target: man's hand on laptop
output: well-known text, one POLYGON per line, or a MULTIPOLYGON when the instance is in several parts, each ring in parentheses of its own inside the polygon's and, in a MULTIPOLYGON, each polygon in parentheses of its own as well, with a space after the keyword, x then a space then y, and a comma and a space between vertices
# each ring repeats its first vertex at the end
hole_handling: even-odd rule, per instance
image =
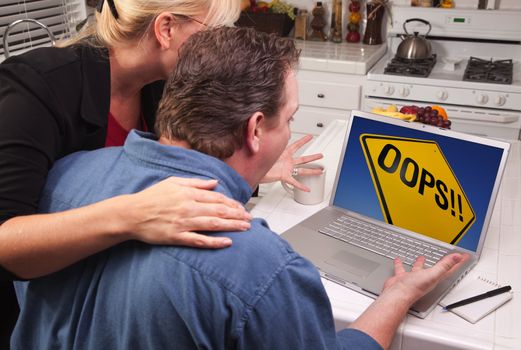
POLYGON ((391 345, 392 341, 397 329, 405 316, 409 308, 420 298, 429 292, 441 281, 457 270, 469 259, 469 255, 455 253, 446 256, 431 268, 424 269, 425 257, 419 257, 413 265, 411 271, 406 271, 400 259, 395 259, 395 275, 386 281, 381 295, 349 326, 364 332, 369 335, 379 343, 384 349, 388 349, 391 345))
POLYGON ((460 268, 469 258, 468 254, 453 253, 446 256, 440 260, 437 264, 430 268, 424 269, 425 258, 421 256, 417 258, 412 267, 411 271, 406 271, 401 260, 397 257, 394 262, 395 270, 395 275, 385 282, 382 294, 394 294, 396 298, 411 305, 429 292, 441 281, 446 278, 460 268))

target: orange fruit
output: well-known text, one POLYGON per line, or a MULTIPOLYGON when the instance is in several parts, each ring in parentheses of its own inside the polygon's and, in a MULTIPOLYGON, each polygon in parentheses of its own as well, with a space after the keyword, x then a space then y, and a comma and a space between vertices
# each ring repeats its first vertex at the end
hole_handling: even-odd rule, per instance
POLYGON ((438 111, 438 115, 440 115, 444 120, 448 120, 448 117, 446 112, 444 108, 442 107, 437 105, 433 105, 431 108, 438 111))
POLYGON ((357 24, 359 23, 361 19, 361 15, 360 12, 352 12, 349 17, 349 22, 351 22, 357 24))
POLYGON ((250 6, 250 0, 241 0, 241 4, 240 7, 242 11, 243 11, 247 10, 250 6))

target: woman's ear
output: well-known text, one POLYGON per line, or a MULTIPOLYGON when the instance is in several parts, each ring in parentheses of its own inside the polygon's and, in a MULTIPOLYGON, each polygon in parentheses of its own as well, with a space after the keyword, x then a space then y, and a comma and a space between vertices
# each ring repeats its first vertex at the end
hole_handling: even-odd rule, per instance
POLYGON ((260 112, 255 112, 248 121, 247 129, 246 134, 246 146, 251 154, 256 154, 260 150, 260 146, 261 140, 263 136, 263 129, 265 122, 264 115, 260 112))
POLYGON ((158 15, 154 21, 154 34, 161 48, 166 50, 169 49, 171 44, 174 33, 174 18, 172 14, 167 12, 163 12, 158 15))

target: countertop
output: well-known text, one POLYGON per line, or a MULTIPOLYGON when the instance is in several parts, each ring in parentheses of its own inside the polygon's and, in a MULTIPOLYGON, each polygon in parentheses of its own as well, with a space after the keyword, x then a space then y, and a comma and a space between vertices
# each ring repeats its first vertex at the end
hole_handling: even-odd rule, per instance
POLYGON ((324 42, 297 40, 296 38, 295 42, 297 47, 301 49, 300 64, 300 69, 359 75, 366 75, 368 71, 385 53, 387 48, 385 43, 380 45, 367 45, 359 43, 349 43, 345 42, 339 43, 335 43, 328 41, 324 42))
MULTIPOLYGON (((409 314, 399 328, 391 349, 423 350, 454 349, 521 349, 521 335, 518 321, 516 316, 521 314, 521 148, 521 141, 512 141, 510 153, 481 257, 479 262, 469 274, 469 276, 479 275, 502 284, 511 284, 515 297, 505 305, 476 323, 472 324, 449 312, 444 312, 439 305, 423 320, 409 314)), ((272 230, 281 233, 327 205, 330 199, 337 166, 347 125, 346 121, 336 120, 327 127, 305 152, 307 154, 322 152, 324 155, 323 164, 327 167, 325 199, 321 204, 307 206, 296 203, 285 191, 279 183, 274 183, 252 209, 253 216, 266 219, 272 230)), ((345 328, 365 310, 373 300, 368 297, 324 279, 322 280, 331 301, 337 329, 345 328)))

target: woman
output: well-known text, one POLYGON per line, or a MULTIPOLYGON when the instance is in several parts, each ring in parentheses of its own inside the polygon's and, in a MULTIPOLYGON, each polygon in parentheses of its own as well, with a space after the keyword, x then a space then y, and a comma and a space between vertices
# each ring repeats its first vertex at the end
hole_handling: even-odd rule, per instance
MULTIPOLYGON (((126 240, 135 239, 154 244, 173 244, 209 248, 223 248, 232 244, 228 238, 195 234, 200 230, 245 230, 249 228, 250 215, 237 203, 211 191, 216 185, 216 181, 170 178, 139 193, 112 198, 90 206, 54 214, 36 215, 40 191, 54 161, 72 152, 121 145, 130 129, 152 130, 157 104, 161 95, 164 80, 176 64, 178 47, 192 34, 210 27, 233 24, 238 17, 240 0, 108 0, 99 2, 96 23, 78 37, 59 48, 41 48, 6 60, 0 67, 0 280, 29 279, 52 273, 88 256, 126 240)), ((310 161, 320 156, 292 159, 293 153, 311 138, 305 138, 290 146, 266 180, 270 181, 283 180, 302 188, 291 176, 294 165, 310 161)), ((0 307, 4 312, 4 327, 15 319, 16 304, 9 292, 10 285, 4 282, 0 287, 4 295, 0 307)), ((0 336, 10 331, 1 329, 0 336)))
MULTIPOLYGON (((4 269, 4 278, 34 278, 54 272, 92 254, 129 239, 135 239, 154 244, 174 244, 210 248, 221 248, 231 245, 230 239, 196 234, 197 230, 245 230, 249 228, 250 215, 238 204, 210 190, 217 185, 215 181, 170 178, 139 193, 116 197, 86 207, 54 214, 36 215, 38 197, 49 169, 55 160, 72 152, 122 144, 129 129, 153 129, 155 110, 162 91, 163 82, 176 64, 178 48, 191 34, 209 27, 234 24, 239 14, 240 0, 106 0, 99 4, 96 25, 61 48, 43 48, 10 58, 0 66, 0 216, 0 264, 4 269)), ((284 180, 302 188, 290 175, 294 165, 320 158, 319 155, 292 159, 293 152, 310 139, 306 138, 290 146, 272 172, 266 176, 268 180, 284 180)))

